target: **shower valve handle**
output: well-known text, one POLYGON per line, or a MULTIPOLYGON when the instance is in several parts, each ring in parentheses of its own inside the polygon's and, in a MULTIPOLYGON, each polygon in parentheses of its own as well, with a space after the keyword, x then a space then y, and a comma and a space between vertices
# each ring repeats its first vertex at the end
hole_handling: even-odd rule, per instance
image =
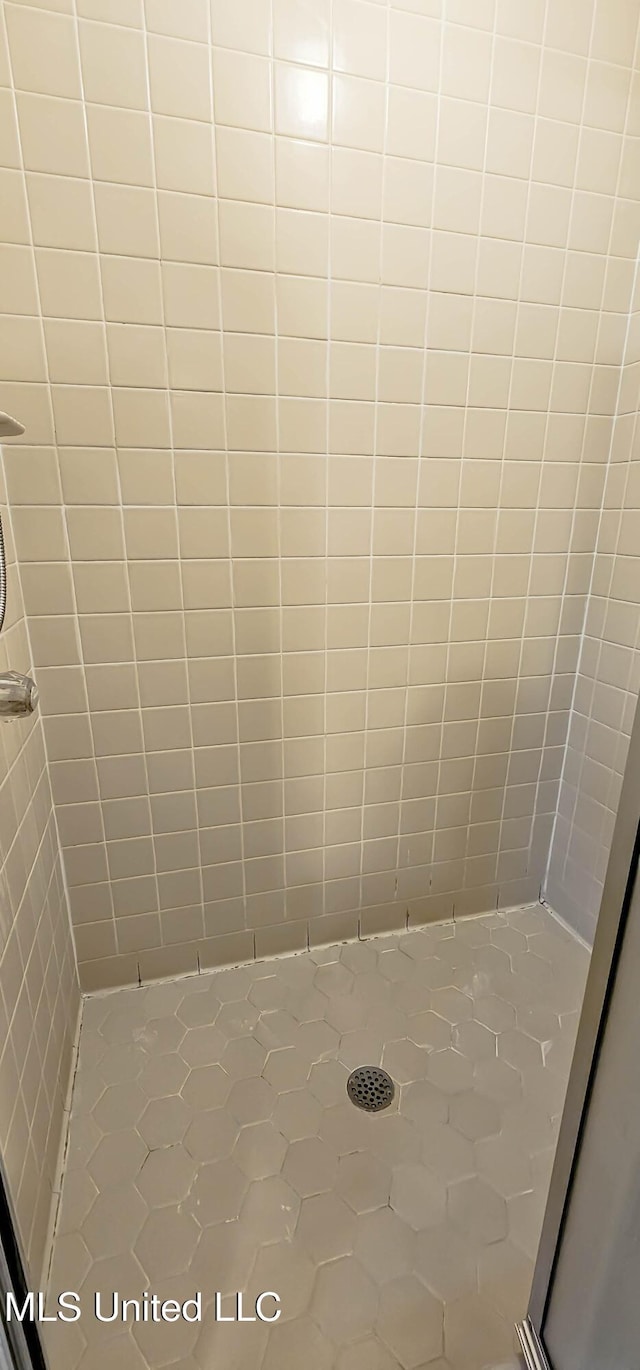
POLYGON ((29 677, 13 671, 8 671, 0 674, 0 718, 14 718, 30 714, 36 709, 38 701, 38 690, 34 681, 29 677))

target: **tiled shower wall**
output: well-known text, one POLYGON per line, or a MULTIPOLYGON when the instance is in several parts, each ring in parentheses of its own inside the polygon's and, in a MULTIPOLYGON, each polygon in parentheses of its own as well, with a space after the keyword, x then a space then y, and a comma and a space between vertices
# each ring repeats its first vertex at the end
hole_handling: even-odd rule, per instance
POLYGON ((2 296, 8 315, 0 335, 0 402, 28 424, 23 447, 8 458, 8 477, 83 984, 90 987, 264 953, 364 931, 535 898, 545 870, 601 503, 638 240, 637 84, 632 76, 640 4, 632 0, 409 0, 399 5, 360 0, 190 0, 57 0, 48 7, 6 2, 6 55, 0 59, 4 164, 2 296))
MULTIPOLYGON (((57 1172, 72 1051, 79 1007, 77 975, 45 754, 42 720, 37 716, 0 722, 0 1160, 9 1187, 23 1250, 36 1288, 46 1255, 48 1230, 57 1172)), ((33 670, 3 479, 0 475, 0 499, 8 563, 8 607, 0 645, 0 670, 33 670)))
POLYGON ((640 377, 640 287, 637 275, 622 373, 611 454, 578 670, 546 887, 550 904, 591 943, 593 939, 640 684, 640 430, 638 424, 638 400, 640 377))

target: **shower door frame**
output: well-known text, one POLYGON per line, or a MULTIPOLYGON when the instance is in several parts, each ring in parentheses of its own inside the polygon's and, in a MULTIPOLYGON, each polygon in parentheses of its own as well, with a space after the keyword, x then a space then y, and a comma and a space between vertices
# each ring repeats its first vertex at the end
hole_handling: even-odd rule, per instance
POLYGON ((49 1370, 36 1323, 32 1321, 19 1322, 14 1320, 7 1322, 5 1315, 8 1293, 14 1294, 19 1307, 23 1305, 29 1291, 26 1273, 26 1265, 21 1248, 17 1225, 4 1172, 0 1161, 0 1370, 49 1370))
POLYGON ((615 982, 617 966, 632 899, 640 897, 638 874, 640 863, 640 704, 634 720, 589 970, 567 1091, 526 1318, 516 1328, 527 1370, 554 1370, 544 1343, 544 1331, 573 1183, 579 1161, 581 1143, 615 982))

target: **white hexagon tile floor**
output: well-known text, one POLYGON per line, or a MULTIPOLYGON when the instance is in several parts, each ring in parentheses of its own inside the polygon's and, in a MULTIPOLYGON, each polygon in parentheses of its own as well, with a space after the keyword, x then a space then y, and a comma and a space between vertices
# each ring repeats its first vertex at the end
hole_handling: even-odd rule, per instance
POLYGON ((534 906, 96 997, 85 1000, 68 1152, 50 1288, 80 1290, 85 1311, 81 1322, 46 1328, 52 1370, 160 1370, 379 1370, 481 1370, 514 1363, 513 1322, 524 1314, 589 955, 542 906, 534 906), (139 1298, 144 1289, 181 1301, 203 1290, 203 1322, 104 1324, 90 1316, 94 1290, 139 1298), (346 1099, 346 1077, 359 1064, 381 1064, 396 1081, 396 1100, 385 1113, 365 1114, 346 1099), (265 1289, 280 1293, 283 1313, 278 1324, 218 1322, 212 1294, 245 1291, 245 1309, 265 1289))

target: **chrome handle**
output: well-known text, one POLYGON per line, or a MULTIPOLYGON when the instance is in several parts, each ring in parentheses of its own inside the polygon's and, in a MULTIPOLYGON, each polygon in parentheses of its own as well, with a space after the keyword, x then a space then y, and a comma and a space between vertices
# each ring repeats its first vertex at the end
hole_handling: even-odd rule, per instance
POLYGON ((32 713, 36 709, 38 702, 38 690, 36 684, 31 678, 16 672, 8 671, 0 675, 0 718, 13 718, 32 713))

